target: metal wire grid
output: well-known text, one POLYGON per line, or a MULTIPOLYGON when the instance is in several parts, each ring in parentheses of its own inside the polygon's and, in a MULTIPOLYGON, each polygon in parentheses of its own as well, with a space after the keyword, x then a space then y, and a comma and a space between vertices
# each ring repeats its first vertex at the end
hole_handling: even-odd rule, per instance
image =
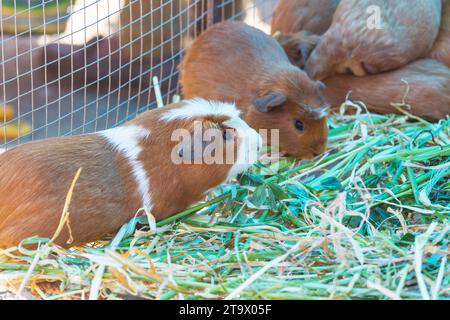
POLYGON ((246 23, 267 28, 275 0, 269 0, 94 0, 10 1, 2 0, 1 4, 0 39, 0 103, 12 107, 15 115, 7 119, 6 109, 2 110, 4 122, 0 125, 0 143, 4 149, 27 141, 53 136, 87 133, 113 127, 135 117, 139 113, 157 106, 153 78, 157 76, 164 103, 170 103, 174 95, 179 93, 178 76, 178 66, 187 43, 201 33, 209 24, 226 19, 245 19, 246 23), (31 127, 29 134, 16 136, 10 134, 11 127, 22 128, 28 123, 31 127))

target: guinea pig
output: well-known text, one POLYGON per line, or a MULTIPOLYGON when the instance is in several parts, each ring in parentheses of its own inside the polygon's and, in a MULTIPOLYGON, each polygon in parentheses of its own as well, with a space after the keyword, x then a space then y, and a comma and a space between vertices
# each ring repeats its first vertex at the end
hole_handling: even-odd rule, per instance
POLYGON ((59 245, 67 247, 94 241, 116 230, 138 213, 149 212, 158 220, 180 212, 203 197, 205 192, 246 169, 257 160, 257 154, 262 142, 258 133, 247 125, 239 116, 240 111, 232 104, 196 99, 145 112, 126 124, 106 131, 78 136, 51 138, 21 145, 0 154, 0 246, 15 246, 24 238, 36 235, 51 238, 57 229, 68 189, 78 169, 83 168, 75 186, 69 208, 69 221, 55 241, 59 245))
POLYGON ((430 54, 432 58, 440 61, 450 67, 450 0, 442 0, 442 6, 443 4, 442 13, 442 18, 440 31, 438 37, 430 54))
POLYGON ((422 59, 395 70, 389 72, 366 76, 362 78, 351 75, 336 75, 325 79, 326 88, 323 92, 328 101, 335 107, 339 107, 345 100, 347 94, 351 92, 350 99, 354 101, 361 101, 365 103, 370 111, 381 113, 402 113, 391 104, 406 104, 411 108, 401 106, 410 113, 434 121, 439 120, 450 114, 450 69, 438 61, 431 59, 422 59))
POLYGON ((197 38, 189 48, 181 64, 181 80, 182 92, 185 98, 201 97, 207 99, 234 102, 243 112, 242 117, 253 128, 259 130, 264 129, 269 131, 265 143, 279 146, 280 151, 298 159, 309 159, 323 152, 326 147, 328 131, 326 115, 328 106, 321 93, 324 84, 312 80, 301 70, 290 63, 288 57, 276 40, 257 29, 238 21, 227 21, 213 26, 197 38), (279 143, 272 143, 272 129, 279 130, 279 143))
POLYGON ((341 0, 319 0, 315 1, 303 0, 280 0, 274 11, 271 27, 271 33, 276 38, 287 54, 292 63, 303 69, 307 60, 311 53, 318 43, 322 34, 326 32, 331 25, 334 13, 340 1, 341 0))
POLYGON ((395 1, 375 0, 341 0, 333 17, 332 25, 322 37, 318 44, 312 52, 304 68, 310 77, 317 80, 322 80, 335 73, 351 73, 357 76, 361 76, 383 72, 398 68, 416 59, 426 57, 430 52, 438 34, 440 26, 442 9, 441 0, 399 0, 395 1))

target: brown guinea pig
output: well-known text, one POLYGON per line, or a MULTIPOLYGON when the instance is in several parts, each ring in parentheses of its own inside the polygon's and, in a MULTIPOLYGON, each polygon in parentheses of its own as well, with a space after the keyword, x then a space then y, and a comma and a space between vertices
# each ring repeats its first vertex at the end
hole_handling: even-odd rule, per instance
POLYGON ((20 145, 0 155, 0 214, 0 246, 15 246, 24 238, 36 235, 51 238, 57 229, 68 189, 78 169, 82 170, 74 189, 69 208, 69 220, 55 242, 65 247, 98 240, 103 236, 116 230, 138 213, 149 212, 158 220, 180 212, 203 197, 205 192, 246 169, 257 160, 257 152, 262 142, 260 136, 243 121, 234 105, 197 99, 180 103, 146 112, 122 126, 96 133, 77 136, 53 138, 20 145))
POLYGON ((213 26, 196 39, 188 50, 181 64, 181 78, 182 92, 186 98, 200 97, 207 99, 233 102, 243 110, 243 118, 252 128, 269 130, 265 143, 271 143, 273 129, 279 130, 279 145, 280 151, 300 159, 309 159, 323 152, 326 147, 328 130, 326 118, 328 106, 320 92, 323 84, 312 80, 301 70, 291 64, 287 56, 276 40, 257 29, 237 21, 227 21, 213 26))
POLYGON ((450 0, 443 0, 442 5, 443 5, 442 12, 442 18, 440 31, 437 39, 431 52, 430 57, 440 61, 450 67, 450 0))
POLYGON ((341 0, 334 15, 331 27, 322 37, 307 62, 305 68, 309 76, 320 81, 335 73, 351 73, 357 76, 363 76, 367 74, 373 74, 398 68, 416 59, 427 56, 431 50, 438 34, 441 18, 441 0, 400 0, 396 1, 374 0, 341 0))
POLYGON ((271 32, 276 38, 287 54, 292 63, 303 69, 307 60, 319 41, 321 35, 327 31, 331 24, 335 10, 341 0, 318 0, 314 1, 306 0, 280 0, 274 11, 271 27, 271 32))
POLYGON ((327 86, 324 92, 325 97, 329 100, 333 107, 338 107, 344 102, 347 94, 351 91, 350 99, 354 101, 361 101, 365 103, 370 111, 381 113, 402 113, 392 105, 392 103, 409 105, 410 109, 404 106, 405 110, 413 114, 433 121, 441 119, 450 114, 450 69, 438 61, 430 59, 422 59, 396 70, 375 75, 369 75, 362 78, 349 75, 336 75, 324 80, 327 86))

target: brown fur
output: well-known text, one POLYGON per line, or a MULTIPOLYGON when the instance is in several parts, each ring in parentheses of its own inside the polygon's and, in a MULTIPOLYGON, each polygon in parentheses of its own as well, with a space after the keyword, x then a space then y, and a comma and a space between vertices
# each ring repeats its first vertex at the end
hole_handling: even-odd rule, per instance
POLYGON ((443 3, 442 17, 441 26, 440 30, 439 35, 435 43, 432 51, 430 57, 440 61, 450 67, 450 0, 443 0, 442 5, 443 3))
POLYGON ((182 92, 186 98, 199 97, 214 100, 236 102, 237 106, 244 111, 242 117, 255 129, 280 129, 280 150, 298 158, 310 158, 324 151, 327 139, 327 127, 325 118, 317 119, 316 114, 317 109, 323 108, 326 103, 319 91, 319 85, 315 82, 310 80, 306 74, 291 64, 283 50, 274 39, 260 31, 243 23, 229 21, 215 25, 202 34, 192 45, 187 52, 181 66, 181 76, 182 92), (287 98, 287 102, 269 112, 261 112, 254 107, 255 100, 273 92, 284 94, 287 98), (293 126, 296 119, 301 120, 305 126, 304 132, 300 132, 293 126))
MULTIPOLYGON (((281 33, 277 34, 277 38, 289 57, 292 63, 303 69, 308 58, 313 50, 320 40, 320 36, 328 29, 331 24, 335 10, 340 0, 332 1, 309 1, 302 3, 305 1, 281 0, 274 13, 274 17, 272 21, 272 33, 275 34, 279 29, 281 33), (314 10, 314 14, 309 13, 314 10)), ((440 30, 429 57, 440 61, 450 67, 450 0, 442 0, 442 14, 440 30)))
POLYGON ((302 69, 304 69, 306 63, 311 53, 320 41, 320 36, 307 31, 302 31, 295 33, 289 33, 281 35, 276 36, 277 40, 283 48, 288 56, 291 63, 297 66, 302 69))
POLYGON ((340 1, 341 0, 279 0, 273 14, 271 28, 273 34, 279 32, 284 35, 292 33, 296 33, 301 31, 305 31, 321 35, 327 31, 331 24, 334 13, 340 1))
POLYGON ((326 32, 331 25, 334 13, 340 1, 341 0, 318 0, 314 1, 304 0, 280 0, 274 11, 272 20, 271 31, 285 51, 293 64, 303 69, 311 53, 318 43, 322 34, 326 32))
POLYGON ((371 111, 381 113, 401 113, 390 103, 403 103, 410 105, 411 109, 405 108, 405 110, 415 115, 431 120, 439 120, 450 114, 450 69, 438 61, 428 59, 419 60, 399 69, 393 71, 375 75, 371 75, 361 78, 350 75, 338 75, 328 78, 325 82, 328 87, 324 90, 324 94, 333 107, 337 107, 344 101, 347 94, 351 91, 350 99, 364 102, 371 111), (408 84, 409 86, 409 93, 407 94, 408 84))
MULTIPOLYGON (((96 134, 55 138, 32 142, 14 148, 0 155, 0 169, 3 173, 0 177, 0 246, 14 246, 24 238, 36 235, 51 238, 57 229, 68 189, 77 170, 81 167, 82 171, 75 187, 69 210, 69 223, 74 242, 68 244, 69 230, 67 225, 55 242, 65 247, 97 240, 107 234, 115 231, 135 215, 138 209, 142 207, 141 197, 137 192, 137 185, 128 160, 123 157, 121 153, 112 150, 112 146, 102 137, 96 134)), ((227 176, 232 164, 203 164, 199 165, 187 164, 176 165, 171 160, 171 152, 178 142, 171 140, 171 133, 178 128, 191 129, 193 121, 198 120, 208 127, 217 125, 221 131, 224 117, 193 118, 186 120, 175 120, 167 123, 160 120, 161 114, 173 108, 178 108, 180 103, 146 112, 127 124, 139 125, 150 130, 150 136, 140 141, 142 149, 138 159, 142 164, 148 176, 152 205, 152 213, 157 220, 164 218, 181 211, 202 198, 205 192, 224 181, 227 176)))
POLYGON ((398 68, 414 60, 428 55, 437 37, 441 19, 441 0, 421 1, 423 0, 401 1, 369 0, 342 0, 338 6, 334 15, 331 27, 324 35, 306 63, 306 71, 314 79, 322 80, 335 73, 346 73, 350 72, 358 76, 363 76, 367 74, 373 74, 398 68), (368 29, 367 20, 370 16, 366 11, 370 5, 380 6, 382 29, 368 29))

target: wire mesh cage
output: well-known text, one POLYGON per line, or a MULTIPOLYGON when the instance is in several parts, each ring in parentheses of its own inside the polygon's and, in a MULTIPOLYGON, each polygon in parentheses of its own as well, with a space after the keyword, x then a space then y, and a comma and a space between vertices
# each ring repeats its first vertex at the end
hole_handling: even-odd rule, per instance
POLYGON ((0 0, 0 47, 0 148, 9 148, 20 143, 47 137, 87 133, 110 128, 136 116, 140 112, 157 107, 158 99, 154 92, 161 92, 162 103, 170 103, 179 92, 178 77, 178 66, 186 46, 211 24, 227 19, 239 19, 259 28, 267 30, 275 0, 68 0, 0 0))

